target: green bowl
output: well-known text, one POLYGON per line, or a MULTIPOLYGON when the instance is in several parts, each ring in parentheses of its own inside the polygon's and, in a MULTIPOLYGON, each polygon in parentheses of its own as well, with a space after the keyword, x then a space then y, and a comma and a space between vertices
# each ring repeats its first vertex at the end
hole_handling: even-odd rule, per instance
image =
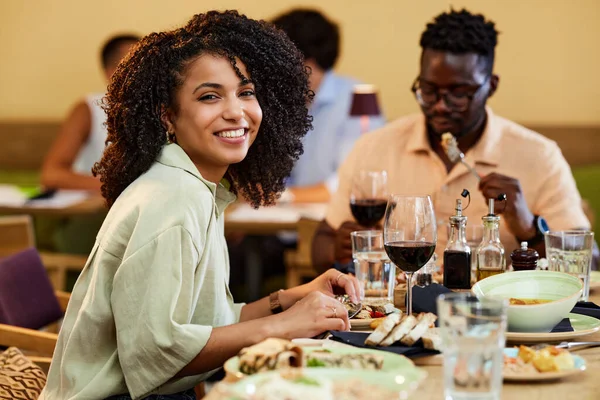
POLYGON ((477 297, 490 297, 552 300, 546 303, 531 305, 509 305, 507 313, 508 331, 513 332, 550 332, 562 319, 566 317, 580 298, 583 288, 583 281, 575 276, 560 272, 534 270, 526 271, 507 272, 486 278, 476 283, 472 289, 477 297))

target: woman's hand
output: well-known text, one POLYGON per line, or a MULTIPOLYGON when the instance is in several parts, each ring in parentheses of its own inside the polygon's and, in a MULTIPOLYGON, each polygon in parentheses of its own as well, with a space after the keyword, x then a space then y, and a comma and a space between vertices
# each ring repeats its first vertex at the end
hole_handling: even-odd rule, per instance
POLYGON ((352 302, 358 303, 363 296, 364 298, 364 291, 362 286, 356 277, 348 274, 342 273, 337 270, 332 268, 305 285, 307 292, 318 291, 332 297, 338 294, 347 294, 352 302))
POLYGON ((315 291, 310 293, 282 313, 278 314, 272 316, 272 328, 274 329, 273 336, 287 339, 302 338, 310 338, 329 330, 349 330, 350 326, 347 310, 341 303, 334 298, 321 292, 315 291))

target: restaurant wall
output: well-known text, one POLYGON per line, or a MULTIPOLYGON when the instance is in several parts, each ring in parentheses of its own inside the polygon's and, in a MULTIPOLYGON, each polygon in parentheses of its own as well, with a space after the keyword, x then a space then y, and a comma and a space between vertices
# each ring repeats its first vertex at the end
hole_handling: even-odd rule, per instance
POLYGON ((389 119, 418 110, 409 88, 418 71, 419 37, 429 19, 453 5, 484 13, 496 22, 501 33, 497 50, 496 72, 501 75, 501 86, 491 102, 497 113, 524 123, 568 125, 596 125, 600 123, 600 74, 596 73, 600 60, 600 0, 422 0, 325 0, 317 1, 271 0, 102 0, 92 1, 70 0, 0 0, 0 119, 62 119, 75 100, 85 93, 104 90, 98 59, 98 49, 105 38, 116 32, 134 31, 142 34, 174 27, 184 23, 192 14, 214 8, 219 9, 236 8, 254 18, 270 18, 293 6, 318 7, 342 25, 343 47, 337 70, 378 86, 384 111, 389 119))

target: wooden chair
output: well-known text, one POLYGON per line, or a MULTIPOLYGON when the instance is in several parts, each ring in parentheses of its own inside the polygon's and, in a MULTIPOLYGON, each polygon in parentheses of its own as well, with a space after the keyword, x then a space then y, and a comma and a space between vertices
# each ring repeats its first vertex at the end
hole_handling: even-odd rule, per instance
POLYGON ((313 267, 311 257, 311 250, 313 238, 315 234, 320 221, 302 218, 297 224, 298 242, 296 250, 289 250, 285 253, 286 275, 286 286, 289 288, 303 284, 305 278, 314 278, 320 273, 313 267))
POLYGON ((35 239, 33 229, 33 225, 31 217, 27 215, 20 215, 16 216, 6 216, 0 217, 0 258, 14 254, 22 250, 35 246, 35 239))
MULTIPOLYGON (((26 249, 31 248, 36 246, 32 219, 29 215, 20 215, 18 216, 0 216, 0 258, 5 257, 26 249)), ((86 256, 46 252, 41 252, 40 256, 49 276, 54 288, 58 290, 64 290, 66 285, 66 275, 69 270, 81 271, 85 265, 87 258, 86 256)))

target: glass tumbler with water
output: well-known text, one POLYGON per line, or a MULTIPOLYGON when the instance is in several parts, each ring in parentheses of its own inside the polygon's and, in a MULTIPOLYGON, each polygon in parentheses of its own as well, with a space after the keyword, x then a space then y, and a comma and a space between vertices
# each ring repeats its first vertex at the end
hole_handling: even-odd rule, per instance
POLYGON ((363 301, 368 304, 389 303, 393 303, 396 267, 389 259, 384 249, 383 234, 381 230, 367 230, 365 231, 356 231, 351 233, 352 251, 356 277, 363 286, 364 290, 364 297, 363 301))
POLYGON ((590 274, 592 258, 592 252, 594 240, 594 233, 590 231, 578 230, 572 230, 568 231, 552 231, 545 234, 546 255, 549 270, 568 273, 579 277, 584 282, 584 288, 581 299, 587 301, 589 297, 590 281, 590 274))
POLYGON ((501 398, 503 359, 503 351, 505 344, 505 335, 507 323, 507 314, 508 300, 496 298, 478 298, 472 293, 463 293, 442 294, 437 299, 440 331, 442 339, 442 350, 444 361, 444 387, 446 400, 497 400, 501 398))

